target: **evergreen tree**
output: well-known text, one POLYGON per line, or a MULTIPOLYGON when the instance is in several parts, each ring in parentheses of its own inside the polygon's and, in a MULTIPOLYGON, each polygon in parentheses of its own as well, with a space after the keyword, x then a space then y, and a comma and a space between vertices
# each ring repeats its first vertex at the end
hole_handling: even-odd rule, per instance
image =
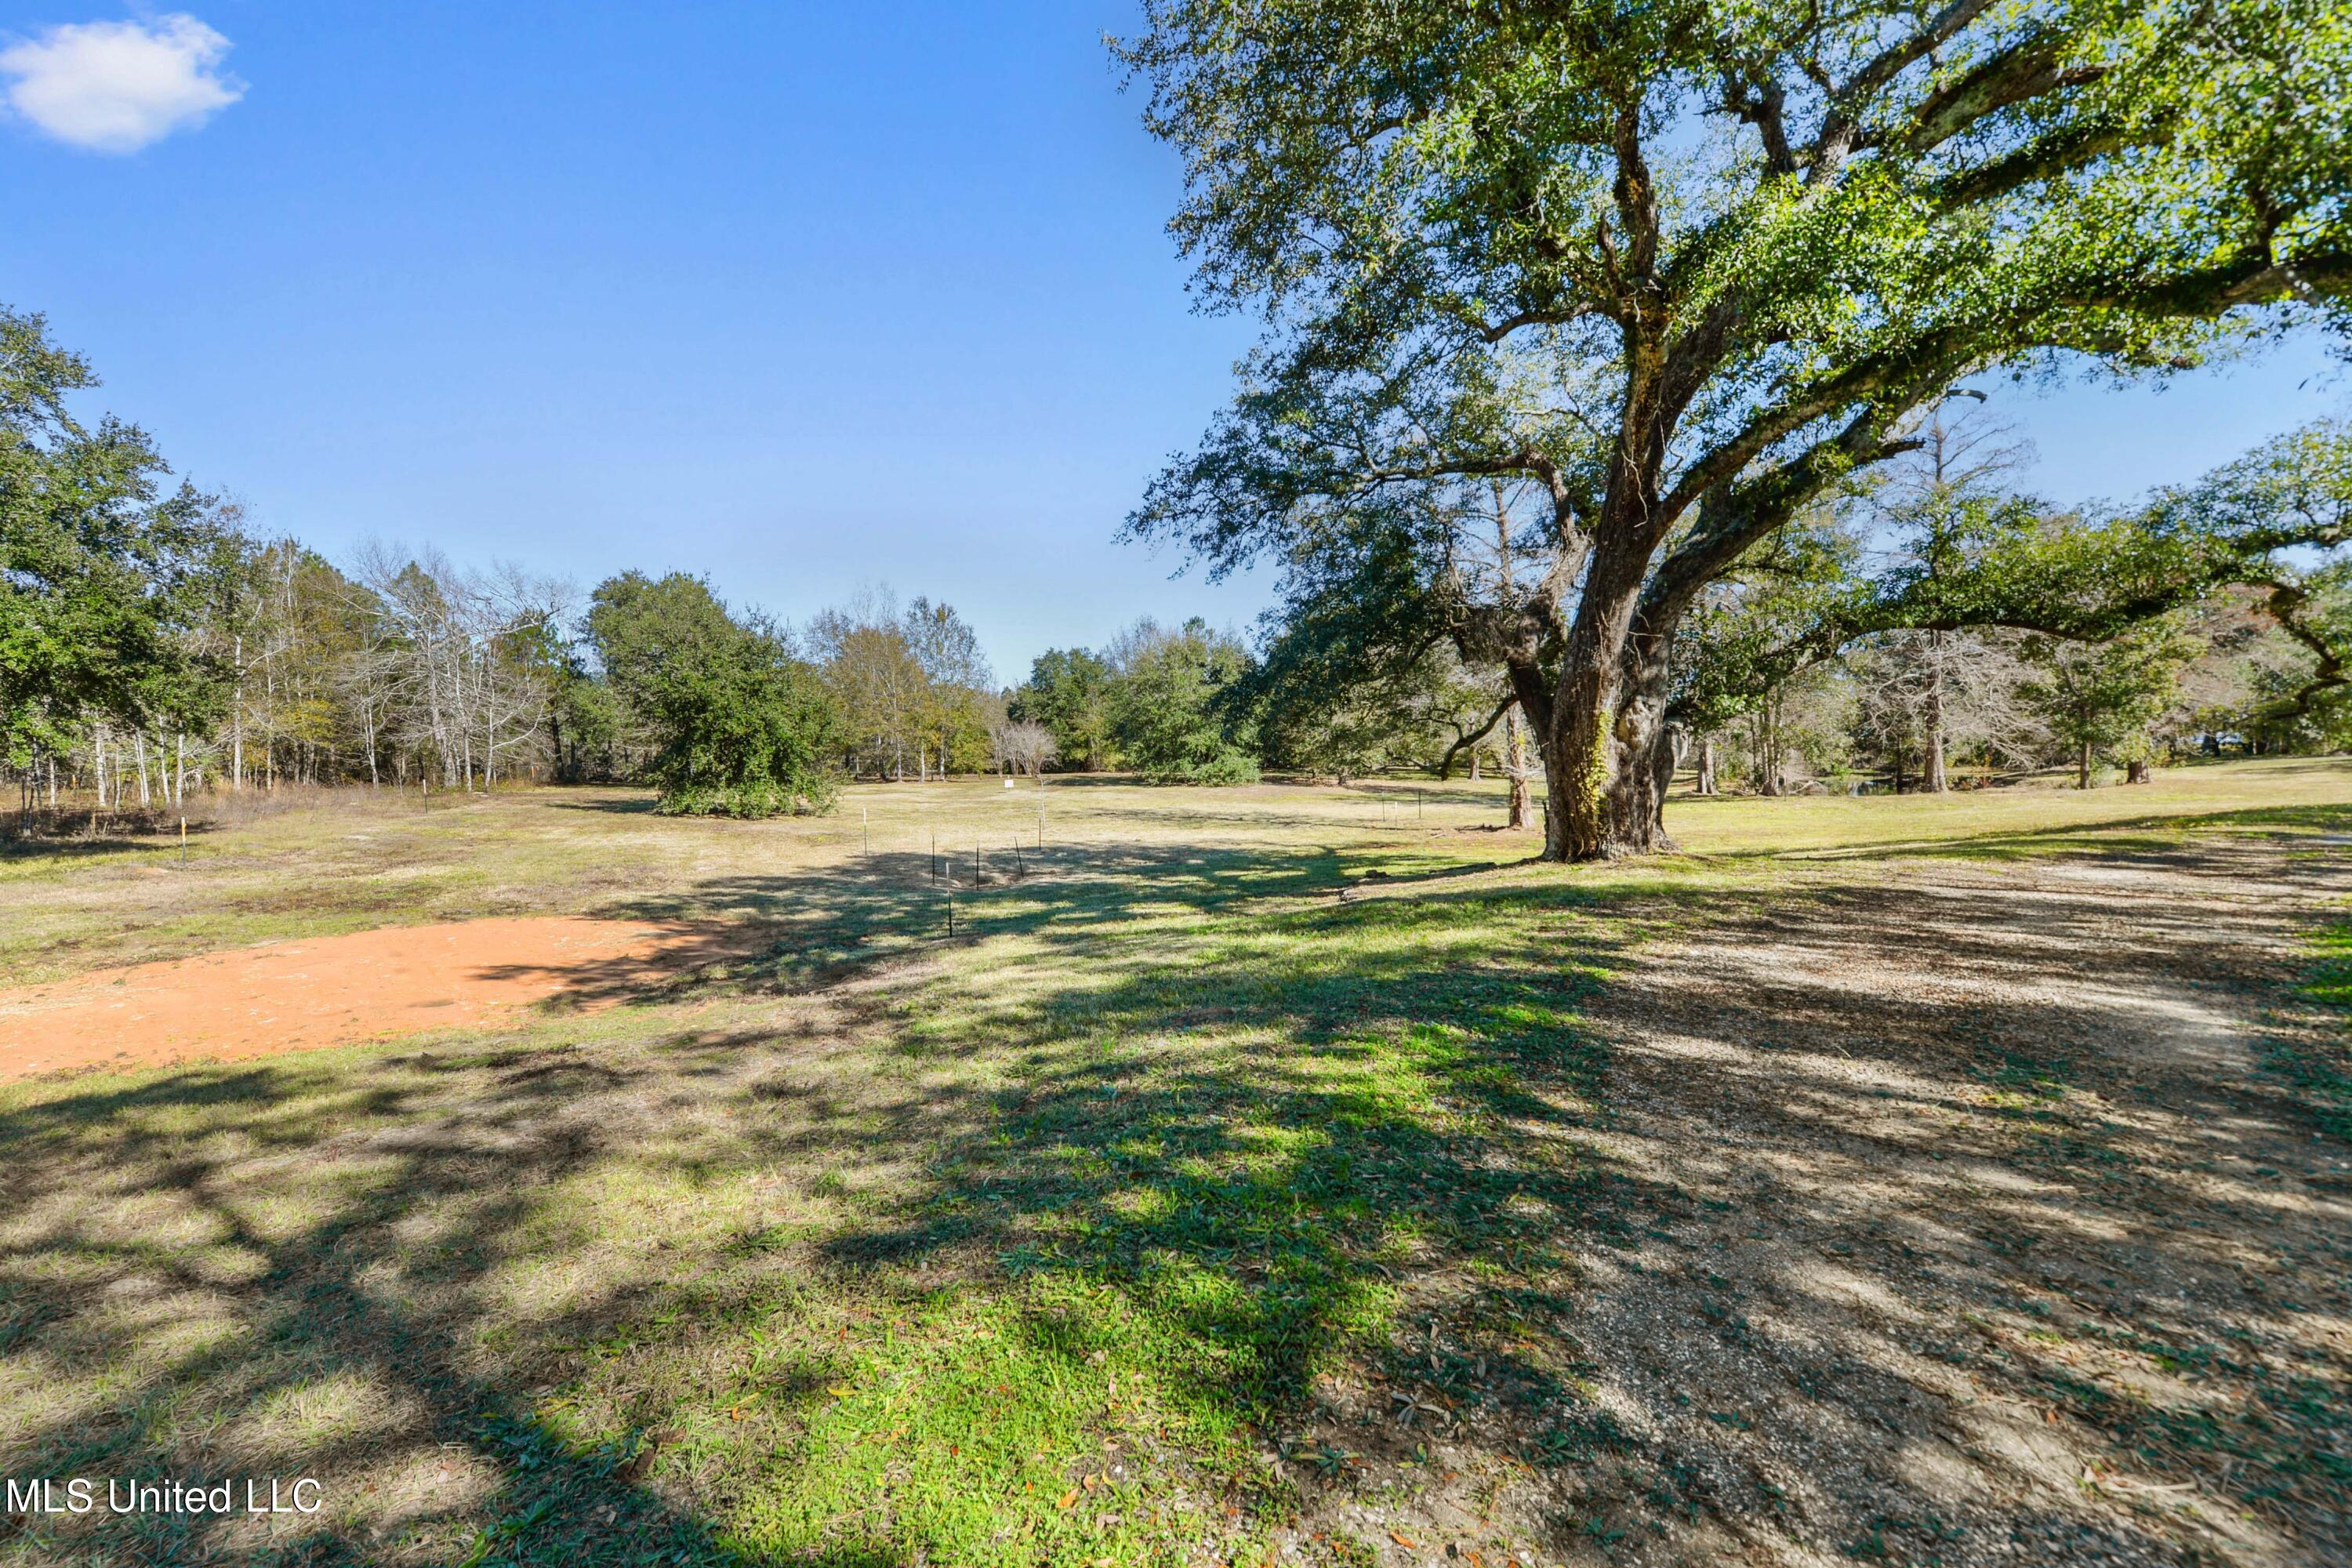
POLYGON ((816 672, 796 657, 778 629, 761 621, 736 621, 702 580, 675 573, 655 581, 632 571, 598 586, 587 617, 588 633, 619 700, 644 723, 658 747, 650 770, 662 789, 661 810, 676 814, 758 816, 830 810, 835 792, 822 763, 838 739, 837 713, 816 672))
POLYGON ((1246 650, 1234 637, 1212 632, 1197 616, 1172 633, 1147 620, 1129 632, 1118 651, 1119 682, 1112 722, 1114 738, 1128 765, 1151 782, 1212 784, 1254 782, 1260 773, 1253 753, 1256 731, 1240 685, 1250 666, 1246 650))

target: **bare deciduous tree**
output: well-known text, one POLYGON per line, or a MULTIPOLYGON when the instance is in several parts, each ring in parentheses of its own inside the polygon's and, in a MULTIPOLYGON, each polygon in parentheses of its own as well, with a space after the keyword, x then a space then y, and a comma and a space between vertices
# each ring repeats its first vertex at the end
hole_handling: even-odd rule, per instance
POLYGON ((1044 724, 1031 721, 1016 721, 998 724, 992 731, 992 760, 1002 770, 1007 770, 1014 775, 1028 774, 1043 786, 1043 768, 1058 758, 1058 744, 1052 731, 1044 724))
POLYGON ((384 686, 394 731, 403 742, 436 759, 444 787, 487 787, 498 780, 502 761, 511 773, 542 742, 554 669, 552 634, 569 602, 568 589, 504 564, 487 574, 461 571, 436 551, 412 560, 381 545, 370 545, 362 553, 359 580, 372 592, 382 624, 373 655, 386 657, 392 672, 384 686))

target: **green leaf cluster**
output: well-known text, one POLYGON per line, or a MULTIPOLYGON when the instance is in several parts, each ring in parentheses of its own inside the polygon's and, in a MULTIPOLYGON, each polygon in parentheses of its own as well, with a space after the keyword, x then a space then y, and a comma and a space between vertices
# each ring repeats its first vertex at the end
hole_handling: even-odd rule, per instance
POLYGON ((185 484, 167 488, 169 468, 143 431, 109 417, 86 426, 68 410, 69 396, 98 384, 87 363, 49 342, 43 318, 0 308, 0 754, 22 767, 36 750, 59 751, 83 716, 99 712, 137 725, 167 710, 191 712, 205 705, 208 672, 183 637, 218 565, 225 537, 215 500, 185 484))
POLYGON ((589 636, 616 698, 650 731, 658 748, 652 771, 662 790, 661 810, 677 814, 756 816, 831 810, 837 791, 822 761, 837 742, 838 715, 816 671, 796 658, 779 629, 756 620, 747 624, 731 616, 702 579, 675 573, 655 580, 630 571, 598 586, 586 620, 589 636))
POLYGON ((1173 631, 1147 625, 1132 636, 1123 656, 1112 723, 1114 739, 1129 764, 1150 782, 1213 784, 1255 782, 1260 773, 1255 752, 1255 725, 1239 700, 1250 660, 1246 650, 1234 639, 1213 632, 1196 617, 1173 631))

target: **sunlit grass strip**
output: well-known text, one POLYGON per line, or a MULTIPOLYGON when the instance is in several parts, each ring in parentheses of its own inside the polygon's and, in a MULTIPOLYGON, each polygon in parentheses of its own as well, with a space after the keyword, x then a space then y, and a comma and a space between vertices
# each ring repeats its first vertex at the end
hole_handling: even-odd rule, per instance
POLYGON ((2314 959, 2304 985, 2305 993, 2340 1018, 2340 1026, 2326 1038, 2301 1042, 2273 1041, 2272 1065, 2306 1095, 2315 1121, 2333 1136, 2352 1142, 2352 915, 2326 924, 2313 938, 2314 959))

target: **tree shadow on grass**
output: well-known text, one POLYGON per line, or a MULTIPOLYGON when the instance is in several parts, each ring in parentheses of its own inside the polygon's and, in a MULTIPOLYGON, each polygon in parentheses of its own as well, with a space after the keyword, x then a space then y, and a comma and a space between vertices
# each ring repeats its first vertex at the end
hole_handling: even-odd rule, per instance
POLYGON ((1706 1481, 1699 1493, 1751 1528, 1782 1518, 1874 1556, 1978 1561, 2008 1542, 2042 1561, 2207 1562, 2221 1548, 2321 1561, 2346 1544, 2339 1441, 2352 1425, 2340 1358, 2309 1325, 2344 1307, 2340 1283, 2311 1263, 2343 1249, 2328 1234, 2347 1189, 2290 1085, 2263 1072, 2253 1019, 2292 983, 2269 956, 2303 904, 2348 888, 2341 866, 2294 865, 2275 844, 2209 838, 2175 863, 2126 854, 2052 863, 2032 877, 1949 874, 1819 889, 1801 903, 1726 914, 1672 963, 1597 997, 1592 1022, 1623 1043, 1611 1083, 1629 1110, 1626 1128, 1717 1216, 1660 1214, 1642 1272, 1602 1297, 1588 1331, 1619 1373, 1619 1392, 1706 1481), (2316 1206, 2271 1201, 2284 1183, 2316 1206))
MULTIPOLYGON (((191 1071, 47 1099, 0 1115, 10 1226, 0 1258, 0 1343, 19 1373, 6 1450, 10 1474, 232 1481, 241 1507, 244 1479, 320 1479, 324 1511, 266 1533, 234 1517, 151 1514, 16 1518, 0 1535, 0 1562, 98 1561, 315 1564, 373 1563, 411 1529, 467 1523, 480 1563, 531 1560, 598 1542, 593 1562, 730 1561, 706 1527, 633 1480, 635 1441, 581 1448, 548 1433, 519 1391, 473 1365, 470 1353, 495 1310, 479 1293, 548 1188, 589 1169, 599 1154, 593 1134, 557 1123, 576 1085, 535 1075, 509 1075, 465 1100, 443 1093, 428 1066, 363 1060, 342 1069, 295 1067, 191 1071), (336 1196, 302 1203, 256 1177, 285 1163, 319 1163, 336 1196), (372 1531, 362 1488, 402 1490, 390 1528, 372 1531), (340 1392, 358 1405, 348 1426, 305 1416, 302 1406, 340 1392), (424 1223, 444 1234, 422 1251, 404 1231, 424 1223), (288 1223, 289 1203, 314 1216, 288 1223)), ((627 1311, 651 1287, 637 1280, 598 1300, 595 1311, 627 1311)))
MULTIPOLYGON (((130 837, 12 837, 0 835, 0 860, 79 863, 127 858, 147 860, 178 854, 179 842, 130 837)), ((196 825, 191 824, 192 838, 197 831, 196 825)))
POLYGON ((650 790, 638 794, 624 794, 615 786, 593 786, 593 794, 571 794, 572 786, 555 786, 562 793, 548 804, 560 810, 628 816, 650 816, 655 814, 659 804, 658 795, 650 790))
POLYGON ((2352 833, 2352 805, 2313 805, 2227 809, 2193 813, 2155 814, 2029 829, 1998 829, 1947 836, 1893 836, 1853 844, 1793 848, 1776 847, 1710 851, 1694 858, 1711 862, 1829 863, 1894 857, 2026 861, 2067 852, 2170 854, 2187 864, 2199 853, 2192 836, 2239 834, 2299 836, 2352 833))
MULTIPOLYGON (((1828 1541, 1860 1557, 1977 1559, 2010 1541, 2054 1561, 2195 1561, 2212 1541, 2136 1516, 2130 1497, 2183 1488, 2263 1530, 2327 1533, 2328 1434, 2341 1406, 2295 1388, 2323 1365, 2310 1343, 2267 1352, 2302 1369, 2279 1381, 2231 1355, 2234 1301, 2204 1287, 2156 1311, 2147 1298, 2207 1276, 2239 1246, 2294 1258, 2308 1243, 2201 1197, 2199 1172, 2294 1151, 2294 1119, 2227 1045, 2227 1005, 2190 986, 2220 927, 2174 886, 2136 891, 2128 943, 2095 925, 2119 895, 2061 882, 2049 889, 1899 887, 1822 889, 1698 921, 1706 946, 1753 956, 1732 988, 1666 1004, 1625 989, 1639 940, 1709 895, 1694 887, 1406 889, 1390 900, 1270 910, 1216 943, 1213 965, 1090 952, 1098 983, 1048 994, 974 990, 957 1026, 898 1040, 918 1060, 1020 1040, 1015 1079, 868 1224, 825 1240, 834 1263, 950 1275, 973 1289, 1062 1282, 1032 1331, 1077 1375, 1136 1319, 1155 1375, 1179 1406, 1239 1417, 1293 1454, 1292 1478, 1393 1499, 1424 1442, 1444 1440, 1444 1463, 1532 1463, 1528 1529, 1565 1553, 1639 1528, 1692 1542, 1828 1541), (1688 1105, 1612 1112, 1609 1042, 1664 1032, 1675 1053, 1643 1074, 1688 1105), (2055 1320, 2119 1359, 2115 1382, 2035 1350, 2054 1301, 2083 1318, 2055 1320), (1942 1388, 1922 1363, 1958 1366, 2032 1414, 2031 1427, 1942 1388), (2145 1354, 2210 1384, 2168 1403, 2135 1399, 2131 1368, 2145 1354), (1724 1148, 1706 1118, 1707 1085, 1724 1093, 1724 1148), (1762 1257, 1716 1256, 1744 1233, 1762 1257)), ((2243 886, 2278 874, 2274 851, 2209 842, 2182 855, 2200 877, 2243 886)))
MULTIPOLYGON (((1366 1216, 1392 1207, 1447 1256, 1540 1263, 1543 1210, 1581 1203, 1590 1179, 1569 1161, 1508 1173, 1500 1147, 1442 1128, 1457 1118, 1580 1116, 1591 1066, 1570 1043, 1558 967, 1445 982, 1395 942, 1313 970, 1313 987, 1279 1000, 1216 984, 1192 997, 1162 991, 1154 948, 1130 936, 1148 917, 1206 922, 1246 903, 1295 906, 1267 928, 1279 946, 1365 940, 1421 924, 1419 912, 1322 902, 1343 880, 1338 859, 1318 850, 1263 854, 1181 847, 1049 855, 1031 878, 969 889, 968 941, 1030 942, 1110 991, 987 1010, 1045 1054, 1017 1102, 954 1080, 901 1090, 887 1062, 937 1060, 965 1048, 931 1037, 872 1049, 840 1095, 761 1076, 812 1045, 782 1022, 680 1032, 637 1054, 455 1043, 20 1089, 0 1110, 0 1341, 18 1368, 5 1455, 11 1474, 318 1475, 329 1483, 329 1518, 261 1542, 239 1521, 143 1517, 20 1521, 0 1554, 163 1553, 169 1559, 352 1563, 399 1552, 404 1531, 471 1531, 484 1561, 763 1561, 634 1469, 649 1426, 582 1443, 549 1429, 520 1384, 567 1347, 651 1313, 687 1282, 725 1305, 759 1296, 770 1258, 756 1232, 679 1258, 611 1260, 558 1311, 514 1323, 500 1280, 562 1229, 562 1195, 611 1175, 726 1189, 772 1168, 856 1170, 910 1150, 951 1163, 981 1159, 980 1139, 1039 1144, 999 1167, 998 1219, 956 1215, 952 1194, 826 1239, 813 1261, 860 1278, 907 1269, 937 1249, 996 1248, 971 1284, 992 1290, 1069 1256, 1129 1289, 1170 1260, 1205 1290, 1164 1321, 1197 1361, 1185 1397, 1259 1415, 1296 1400, 1328 1346, 1370 1332, 1408 1256, 1363 1244, 1366 1216), (1097 1060, 1089 1044, 1106 1027, 1183 1033, 1209 1018, 1281 1035, 1143 1083, 1097 1060), (1124 1144, 1147 1136, 1184 1166, 1160 1228, 1090 1243, 1108 1198, 1061 1188, 1139 1160, 1124 1144), (1462 1040, 1488 1032, 1565 1097, 1551 1105, 1462 1040), (1049 1207, 1082 1229, 1058 1240, 999 1222, 1049 1207), (433 1454, 456 1455, 454 1481, 417 1480, 433 1454), (744 1281, 712 1283, 734 1258, 760 1264, 744 1281), (355 1410, 333 1421, 304 1409, 341 1398, 355 1410)), ((834 997, 808 1030, 835 1036, 887 1022, 840 979, 887 970, 866 961, 887 938, 916 955, 940 943, 909 921, 940 900, 912 857, 877 857, 843 873, 715 879, 685 900, 649 900, 632 912, 763 928, 772 938, 753 988, 834 997)), ((884 1561, 903 1547, 843 1529, 811 1561, 884 1561)), ((635 990, 643 976, 588 968, 574 988, 635 990)))
MULTIPOLYGON (((901 1436, 921 1413, 845 1427, 868 1383, 941 1405, 981 1348, 1046 1370, 1019 1395, 1050 1404, 1059 1442, 1133 1434, 1119 1398, 1053 1393, 1131 1376, 1181 1418, 1145 1500, 1185 1513, 1185 1532, 1255 1530, 1403 1479, 1424 1445, 1517 1477, 1515 1529, 1567 1556, 1617 1528, 1859 1543, 1963 1527, 2164 1561, 2168 1540, 2046 1493, 1987 1510, 1937 1469, 1896 1465, 1852 1496, 1806 1489, 1737 1426, 1769 1412, 1780 1433, 1833 1453, 1862 1411, 1903 1426, 1880 1458, 1937 1440, 1907 1404, 1916 1371, 1896 1323, 1835 1321, 1816 1345, 1742 1298, 1820 1296, 1818 1258, 1770 1253, 1733 1265, 1712 1234, 1736 1225, 1828 1253, 1874 1288, 1919 1282, 1874 1266, 1870 1248, 1926 1248, 1935 1205, 1999 1236, 2002 1168, 2140 1171, 2147 1135, 2034 1106, 2096 1084, 2079 1052, 2000 1048, 2046 1038, 2074 1002, 1859 1001, 1837 976, 1767 964, 1690 1013, 1627 1007, 1646 939, 1680 931, 1754 953, 1793 933, 1880 963, 1888 916, 1933 931, 1943 961, 1968 971, 2016 964, 2023 937, 2001 904, 1845 908, 1821 895, 1743 911, 1690 874, 1424 883, 1340 903, 1354 855, 1178 846, 1092 850, 957 896, 986 963, 949 966, 926 857, 881 855, 821 872, 724 877, 627 912, 761 931, 707 1024, 666 1012, 634 1048, 537 1032, 528 1050, 499 1040, 50 1090, 0 1110, 0 1342, 14 1363, 9 1473, 325 1474, 383 1496, 270 1547, 283 1563, 374 1561, 409 1527, 479 1547, 478 1562, 720 1562, 1096 1561, 1145 1508, 1073 1501, 977 1453, 988 1425, 901 1436), (1995 1198, 1960 1211, 1949 1186, 1922 1180, 1900 1214, 1788 1173, 1931 1161, 1935 1118, 1967 1112, 1990 1084, 2083 1145, 1976 1150, 1995 1198), (1612 1311, 1649 1300, 1663 1315, 1633 1333, 1718 1357, 1696 1411, 1674 1406, 1672 1369, 1648 1381, 1593 1353, 1612 1311), (1739 1142, 1717 1148, 1701 1110, 1619 1092, 1626 1040, 1685 1042, 1665 1081, 1736 1089, 1739 1142), (991 1505, 1035 1541, 930 1522, 908 1473, 991 1505), (852 1324, 927 1318, 947 1371, 926 1373, 852 1324), (513 1270, 531 1262, 587 1272, 545 1300, 514 1295, 513 1270), (1873 1060, 1897 1089, 1822 1062, 1823 1043, 1873 1060), (1985 1046, 1931 1062, 1874 1041, 1963 1041, 1985 1046), (1288 1455, 1273 1471, 1236 1458, 1232 1435, 1288 1455), (615 1246, 630 1225, 675 1232, 674 1248, 615 1246), (589 1415, 557 1425, 539 1395, 556 1387, 589 1415), (459 1475, 438 1489, 415 1478, 446 1452, 459 1475), (840 1499, 803 1516, 772 1509, 801 1494, 840 1499), (340 1420, 305 1405, 357 1387, 340 1420), (642 1184, 647 1207, 598 1211, 642 1184)), ((51 1548, 26 1525, 6 1552, 268 1560, 223 1523, 104 1521, 51 1548)), ((2041 1286, 2042 1259, 1990 1247, 1967 1260, 1966 1303, 1997 1314, 2041 1286)), ((2082 963, 2125 984, 2192 943, 2200 916, 2185 910, 2129 958, 2078 943, 2082 963)), ((1429 1482, 1431 1520, 1470 1520, 1446 1482, 1429 1482)), ((2243 1110, 2220 1098, 2183 1110, 2225 1125, 2243 1110)))
MULTIPOLYGON (((1003 847, 978 858, 961 845, 940 853, 879 850, 810 869, 711 878, 685 890, 625 900, 603 911, 613 918, 672 924, 724 940, 727 952, 748 962, 729 971, 726 980, 784 989, 803 989, 835 982, 884 959, 918 955, 949 940, 969 943, 993 937, 1039 937, 1062 946, 1155 912, 1181 908, 1212 917, 1250 903, 1336 894, 1355 882, 1339 853, 1320 847, 1258 850, 1225 847, 1055 844, 1042 849, 1003 847)), ((640 990, 635 973, 551 968, 567 1005, 608 1000, 640 990)))
MULTIPOLYGON (((933 1178, 884 1225, 835 1237, 824 1250, 841 1262, 912 1264, 933 1253, 984 1253, 1012 1277, 1062 1270, 1117 1287, 1174 1342, 1199 1346, 1193 1365, 1171 1374, 1181 1398, 1265 1422, 1296 1411, 1336 1350, 1376 1347, 1409 1279, 1428 1311, 1461 1311, 1490 1288, 1540 1315, 1561 1306, 1540 1283, 1566 1267, 1561 1240, 1606 1221, 1615 1178, 1575 1136, 1600 1110, 1603 1048, 1578 1024, 1576 1004, 1619 960, 1634 932, 1587 936, 1568 972, 1514 938, 1482 943, 1477 963, 1430 968, 1423 943, 1463 914, 1436 900, 1401 900, 1264 916, 1252 932, 1223 942, 1219 969, 1174 972, 1130 962, 1108 984, 996 1006, 982 997, 955 1033, 901 1047, 920 1056, 956 1051, 992 1035, 1024 1042, 1017 1084, 995 1094, 985 1116, 931 1161, 933 1178), (1353 949, 1336 962, 1306 957, 1288 978, 1269 978, 1297 948, 1353 949)), ((1558 889, 1480 899, 1480 918, 1506 923, 1574 905, 1558 889)), ((1495 1373, 1538 1399, 1558 1387, 1559 1369, 1497 1345, 1495 1373)))

